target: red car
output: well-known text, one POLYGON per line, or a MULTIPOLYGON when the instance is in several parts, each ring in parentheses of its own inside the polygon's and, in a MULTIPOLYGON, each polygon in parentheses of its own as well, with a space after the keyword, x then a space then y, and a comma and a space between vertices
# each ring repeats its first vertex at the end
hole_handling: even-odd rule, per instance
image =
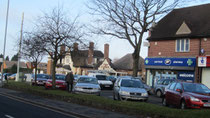
POLYGON ((168 106, 168 105, 172 105, 182 108, 180 109, 193 108, 210 108, 210 92, 209 88, 202 84, 198 83, 180 82, 176 82, 169 84, 165 89, 165 93, 162 100, 163 105, 168 106))
MULTIPOLYGON (((61 90, 66 90, 67 86, 66 88, 67 85, 65 81, 65 75, 60 74, 56 74, 56 88, 63 89, 61 90)), ((48 79, 45 84, 45 89, 48 89, 52 87, 52 79, 48 79)))

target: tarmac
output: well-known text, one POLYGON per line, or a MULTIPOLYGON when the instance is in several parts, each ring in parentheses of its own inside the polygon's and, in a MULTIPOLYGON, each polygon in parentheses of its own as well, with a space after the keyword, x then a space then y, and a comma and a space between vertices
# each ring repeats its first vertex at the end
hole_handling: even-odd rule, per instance
POLYGON ((18 91, 10 90, 11 89, 0 88, 0 94, 5 96, 9 98, 13 98, 20 101, 34 105, 42 107, 49 109, 55 110, 60 112, 73 115, 78 117, 95 118, 135 118, 135 116, 130 116, 119 113, 114 112, 106 110, 98 109, 86 106, 84 106, 67 102, 50 99, 45 98, 22 92, 18 91))

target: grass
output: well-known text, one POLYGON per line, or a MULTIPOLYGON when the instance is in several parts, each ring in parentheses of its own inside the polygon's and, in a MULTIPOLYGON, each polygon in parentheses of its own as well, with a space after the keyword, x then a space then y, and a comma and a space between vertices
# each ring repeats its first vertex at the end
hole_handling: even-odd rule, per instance
POLYGON ((59 90, 45 90, 44 87, 38 86, 32 86, 26 83, 18 82, 14 82, 10 81, 5 87, 10 89, 17 90, 37 95, 45 97, 64 101, 79 104, 98 108, 103 109, 120 112, 123 113, 135 115, 142 117, 148 117, 148 116, 156 118, 209 118, 210 114, 210 110, 208 109, 203 109, 195 110, 197 109, 182 110, 174 108, 170 108, 156 105, 148 103, 142 102, 119 101, 115 101, 107 98, 91 95, 85 95, 71 94, 65 91, 59 90))

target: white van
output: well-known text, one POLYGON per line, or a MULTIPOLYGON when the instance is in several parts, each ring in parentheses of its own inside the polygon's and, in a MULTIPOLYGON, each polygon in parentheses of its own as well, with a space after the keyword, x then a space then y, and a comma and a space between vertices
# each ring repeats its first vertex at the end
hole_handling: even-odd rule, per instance
POLYGON ((98 79, 98 82, 102 90, 104 88, 108 88, 112 89, 113 87, 113 85, 112 81, 108 80, 107 81, 107 76, 105 74, 99 73, 89 73, 88 76, 95 77, 98 79))

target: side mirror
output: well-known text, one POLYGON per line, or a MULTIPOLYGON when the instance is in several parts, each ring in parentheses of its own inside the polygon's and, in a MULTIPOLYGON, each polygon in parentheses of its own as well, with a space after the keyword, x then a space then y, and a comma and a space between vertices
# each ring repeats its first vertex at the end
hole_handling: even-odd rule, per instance
POLYGON ((184 92, 180 89, 176 89, 176 91, 181 93, 184 92))

